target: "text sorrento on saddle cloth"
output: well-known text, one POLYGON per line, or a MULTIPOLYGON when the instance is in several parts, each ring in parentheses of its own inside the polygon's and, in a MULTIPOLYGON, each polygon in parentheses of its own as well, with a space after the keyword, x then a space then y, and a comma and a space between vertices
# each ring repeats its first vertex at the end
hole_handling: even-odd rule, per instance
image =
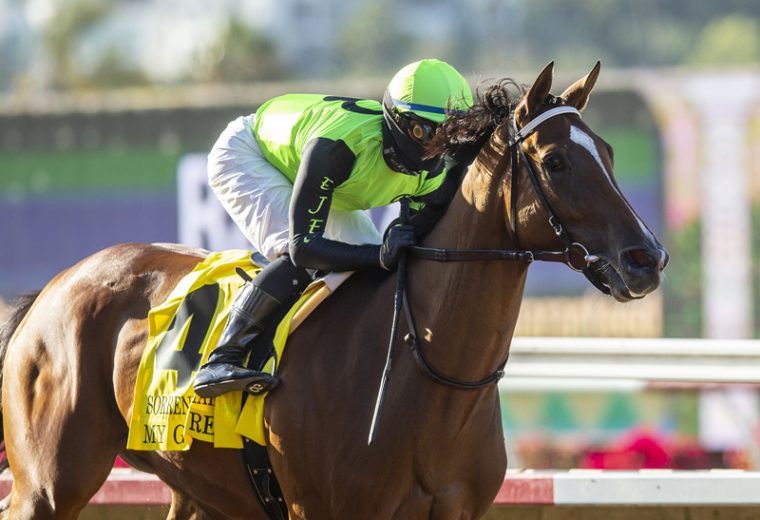
MULTIPOLYGON (((158 450, 167 451, 188 450, 194 438, 222 448, 242 448, 242 435, 262 445, 266 445, 263 421, 263 406, 265 395, 248 396, 243 407, 241 391, 230 392, 216 398, 202 398, 194 394, 191 379, 217 343, 227 319, 233 298, 244 282, 234 269, 241 266, 253 277, 260 269, 250 261, 250 251, 229 250, 210 254, 180 281, 164 303, 149 311, 149 338, 142 357, 135 387, 127 448, 134 450, 158 450)), ((320 286, 311 285, 278 326, 274 339, 277 358, 281 359, 293 316, 320 286)), ((271 371, 273 360, 270 360, 264 370, 271 371)))

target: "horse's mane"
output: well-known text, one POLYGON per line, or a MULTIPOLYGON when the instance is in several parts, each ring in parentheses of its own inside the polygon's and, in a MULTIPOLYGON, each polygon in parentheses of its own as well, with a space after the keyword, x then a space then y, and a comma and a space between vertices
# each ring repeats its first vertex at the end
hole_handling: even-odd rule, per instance
POLYGON ((526 90, 511 79, 505 78, 483 89, 479 86, 476 90, 474 103, 472 107, 464 113, 450 116, 441 125, 440 129, 427 145, 426 150, 428 156, 439 156, 448 155, 460 162, 468 163, 472 161, 497 128, 512 112, 517 103, 526 90))

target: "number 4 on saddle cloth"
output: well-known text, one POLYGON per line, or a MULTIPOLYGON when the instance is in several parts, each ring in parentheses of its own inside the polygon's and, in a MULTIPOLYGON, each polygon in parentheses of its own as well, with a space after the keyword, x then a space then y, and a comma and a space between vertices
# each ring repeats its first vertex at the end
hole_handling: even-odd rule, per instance
MULTIPOLYGON (((149 337, 140 364, 134 392, 134 402, 127 447, 134 450, 187 450, 195 439, 213 443, 215 447, 243 448, 243 436, 265 446, 262 411, 266 394, 243 397, 243 391, 232 391, 215 398, 205 398, 195 395, 192 383, 196 372, 206 360, 220 338, 235 295, 245 282, 235 270, 242 267, 252 278, 262 269, 252 261, 250 251, 229 250, 210 254, 179 282, 166 301, 149 311, 149 337)), ((283 311, 284 315, 273 330, 257 339, 251 357, 251 368, 274 372, 282 355, 287 337, 306 317, 309 313, 348 277, 351 273, 334 273, 312 283, 292 307, 283 311)))

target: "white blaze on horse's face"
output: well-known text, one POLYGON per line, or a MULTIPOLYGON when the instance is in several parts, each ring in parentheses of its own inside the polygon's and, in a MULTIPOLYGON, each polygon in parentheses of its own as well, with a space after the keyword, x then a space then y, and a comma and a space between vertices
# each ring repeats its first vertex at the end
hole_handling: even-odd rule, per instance
MULTIPOLYGON (((543 165, 545 186, 536 189, 547 189, 546 195, 555 198, 559 213, 554 219, 572 227, 565 230, 568 239, 582 244, 589 253, 586 258, 588 272, 619 301, 627 301, 644 296, 656 288, 661 281, 661 274, 668 262, 668 254, 651 231, 638 216, 619 188, 613 176, 611 160, 612 152, 601 139, 588 129, 579 118, 598 77, 601 64, 597 62, 591 72, 571 85, 559 97, 551 96, 553 62, 546 66, 515 109, 515 123, 519 130, 514 137, 515 142, 524 142, 535 131, 526 154, 533 154, 536 162, 543 165), (558 174, 564 171, 571 171, 574 166, 583 178, 558 174), (601 192, 589 192, 589 186, 580 186, 580 182, 589 182, 601 192), (607 183, 602 183, 601 174, 593 168, 594 162, 601 170, 607 183), (554 116, 565 116, 554 120, 553 124, 543 123, 554 116), (579 203, 581 192, 585 201, 579 203), (551 160, 556 154, 558 161, 551 160)), ((525 235, 543 244, 556 239, 545 224, 543 228, 533 227, 525 235)), ((528 227, 532 219, 523 219, 528 227)))
POLYGON ((613 190, 620 196, 635 218, 642 232, 646 238, 656 244, 656 239, 648 228, 644 224, 625 198, 616 185, 602 160, 595 142, 591 136, 575 125, 571 125, 570 132, 570 140, 585 149, 595 160, 604 173, 613 190))

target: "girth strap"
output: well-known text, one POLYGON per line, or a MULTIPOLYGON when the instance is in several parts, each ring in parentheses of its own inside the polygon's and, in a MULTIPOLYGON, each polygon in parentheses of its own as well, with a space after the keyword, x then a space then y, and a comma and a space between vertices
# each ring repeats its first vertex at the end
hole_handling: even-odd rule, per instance
POLYGON ((283 497, 278 481, 273 471, 266 447, 244 437, 243 447, 241 451, 243 460, 249 479, 261 506, 271 520, 287 520, 289 516, 288 509, 283 497))
MULTIPOLYGON (((243 436, 243 447, 240 451, 242 459, 249 481, 258 500, 270 520, 287 520, 289 516, 287 505, 284 500, 280 486, 271 464, 266 446, 262 446, 243 436)), ((278 324, 289 309, 290 305, 283 305, 273 316, 268 327, 262 333, 254 344, 249 357, 246 367, 254 370, 261 371, 269 359, 274 357, 276 362, 276 354, 273 344, 273 338, 278 324)), ((244 391, 241 409, 250 395, 244 391)))

